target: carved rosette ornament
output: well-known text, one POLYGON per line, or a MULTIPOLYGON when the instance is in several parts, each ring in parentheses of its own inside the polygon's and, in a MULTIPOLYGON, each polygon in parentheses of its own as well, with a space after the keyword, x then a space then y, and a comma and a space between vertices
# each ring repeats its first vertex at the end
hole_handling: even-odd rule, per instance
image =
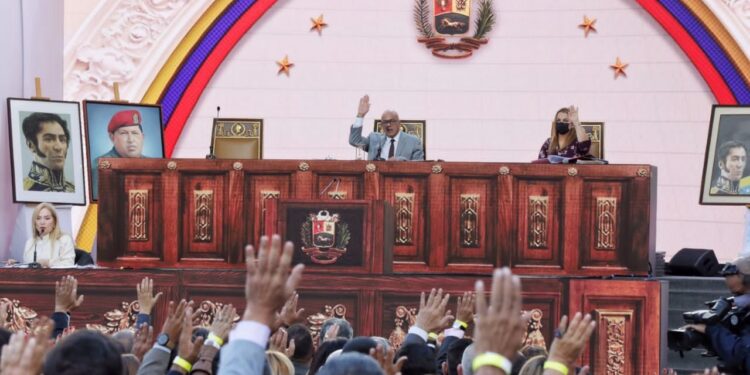
POLYGON ((243 169, 243 163, 237 161, 232 164, 234 170, 238 170, 238 171, 243 169))
POLYGON ((637 176, 642 177, 646 177, 648 176, 648 172, 645 168, 641 168, 637 170, 637 176))
POLYGON ((299 163, 298 169, 301 171, 308 171, 310 168, 309 164, 306 162, 303 162, 299 163))
MULTIPOLYGON (((209 328, 212 324, 217 313, 223 308, 225 304, 218 302, 214 302, 207 300, 200 302, 194 313, 198 315, 198 321, 197 326, 205 328, 209 328)), ((236 314, 235 315, 232 322, 239 322, 240 316, 236 314)))
POLYGON ((1 322, 5 325, 5 328, 13 332, 21 331, 25 332, 29 332, 31 331, 38 316, 37 312, 30 308, 21 305, 19 300, 4 298, 0 298, 0 304, 8 304, 7 319, 5 322, 1 322))
POLYGON ((332 307, 328 305, 323 306, 325 311, 310 315, 306 318, 316 350, 319 340, 320 332, 323 324, 327 319, 334 318, 338 318, 346 320, 346 316, 347 308, 342 304, 338 304, 332 307))
POLYGON ((569 176, 573 177, 578 175, 578 170, 576 168, 572 167, 570 168, 569 168, 567 172, 569 176))
POLYGON ((87 329, 95 330, 107 334, 113 334, 120 331, 128 329, 132 329, 137 319, 140 308, 138 301, 127 302, 123 301, 120 307, 104 313, 105 324, 86 324, 87 329))
POLYGON ((170 170, 176 170, 177 166, 177 163, 174 161, 169 161, 167 164, 167 168, 170 170))
POLYGON ((376 171, 377 169, 376 165, 372 163, 368 163, 365 167, 366 171, 371 173, 376 171))
POLYGON ((499 168, 499 174, 505 176, 510 174, 510 168, 506 166, 504 166, 499 168))
POLYGON ((395 312, 395 329, 389 334, 388 340, 392 347, 397 350, 402 344, 405 339, 408 328, 416 323, 417 308, 411 308, 404 306, 397 306, 395 312), (405 322, 407 326, 403 326, 405 322))
POLYGON ((106 160, 103 160, 99 162, 98 167, 100 169, 108 169, 111 167, 111 163, 110 162, 106 160))
POLYGON ((439 164, 437 164, 432 166, 432 173, 434 174, 438 174, 442 173, 443 169, 443 167, 439 164))

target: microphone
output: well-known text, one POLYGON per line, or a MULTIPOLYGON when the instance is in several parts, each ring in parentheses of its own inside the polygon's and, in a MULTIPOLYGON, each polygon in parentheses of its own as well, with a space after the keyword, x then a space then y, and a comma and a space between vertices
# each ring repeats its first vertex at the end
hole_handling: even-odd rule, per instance
POLYGON ((37 262, 37 241, 35 238, 34 243, 34 247, 33 262, 29 263, 28 266, 29 268, 36 269, 41 268, 41 264, 37 262))
POLYGON ((217 112, 217 116, 215 117, 219 118, 220 117, 220 113, 221 107, 219 106, 216 107, 217 112))
POLYGON ((319 196, 323 196, 325 192, 327 192, 330 187, 331 187, 333 183, 336 183, 336 191, 338 191, 339 181, 340 181, 339 178, 335 177, 320 191, 319 196))
MULTIPOLYGON (((209 154, 206 155, 206 159, 209 160, 215 160, 216 156, 214 155, 213 144, 213 139, 214 135, 213 133, 210 139, 209 150, 209 154)), ((220 118, 220 113, 221 107, 217 105, 216 109, 217 113, 216 118, 220 118)), ((212 132, 216 130, 212 129, 212 132)))

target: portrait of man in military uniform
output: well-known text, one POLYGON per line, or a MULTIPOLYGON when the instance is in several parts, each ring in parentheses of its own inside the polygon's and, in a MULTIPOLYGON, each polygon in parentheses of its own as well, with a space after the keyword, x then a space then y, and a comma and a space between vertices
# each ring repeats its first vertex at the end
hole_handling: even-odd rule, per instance
POLYGON ((123 104, 106 102, 85 101, 84 108, 87 129, 90 163, 91 199, 94 201, 98 200, 98 167, 102 158, 164 158, 160 106, 123 104))
POLYGON ((743 143, 732 140, 721 144, 717 153, 716 152, 717 165, 720 172, 710 190, 710 194, 728 194, 735 195, 740 193, 740 181, 743 177, 747 159, 747 148, 743 143))
POLYGON ((25 191, 64 192, 75 192, 75 185, 65 178, 64 170, 71 138, 67 122, 57 114, 36 112, 23 119, 22 127, 26 145, 34 156, 30 169, 24 179, 23 186, 25 191))

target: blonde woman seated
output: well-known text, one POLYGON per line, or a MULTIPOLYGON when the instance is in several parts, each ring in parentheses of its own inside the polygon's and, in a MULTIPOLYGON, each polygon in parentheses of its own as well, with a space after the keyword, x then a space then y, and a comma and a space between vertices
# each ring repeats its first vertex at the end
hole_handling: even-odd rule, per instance
MULTIPOLYGON (((74 267, 75 253, 73 238, 70 235, 62 233, 58 225, 58 217, 54 206, 48 203, 41 203, 35 207, 32 216, 32 238, 27 240, 24 248, 23 263, 38 263, 43 267, 74 267)), ((17 262, 11 258, 7 263, 12 264, 17 262)))
POLYGON ((538 156, 539 159, 546 159, 550 155, 555 155, 570 158, 588 155, 591 146, 591 142, 588 135, 585 130, 581 125, 578 116, 578 107, 571 106, 557 111, 555 118, 551 125, 551 135, 542 146, 538 156))

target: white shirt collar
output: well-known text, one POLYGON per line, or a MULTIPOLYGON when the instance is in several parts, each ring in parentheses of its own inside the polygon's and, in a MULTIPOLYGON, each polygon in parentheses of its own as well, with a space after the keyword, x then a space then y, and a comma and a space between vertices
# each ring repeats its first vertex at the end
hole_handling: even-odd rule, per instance
POLYGON ((390 141, 390 139, 394 139, 396 143, 398 143, 401 135, 402 131, 399 131, 395 137, 391 138, 387 136, 386 135, 387 141, 388 144, 390 141))

